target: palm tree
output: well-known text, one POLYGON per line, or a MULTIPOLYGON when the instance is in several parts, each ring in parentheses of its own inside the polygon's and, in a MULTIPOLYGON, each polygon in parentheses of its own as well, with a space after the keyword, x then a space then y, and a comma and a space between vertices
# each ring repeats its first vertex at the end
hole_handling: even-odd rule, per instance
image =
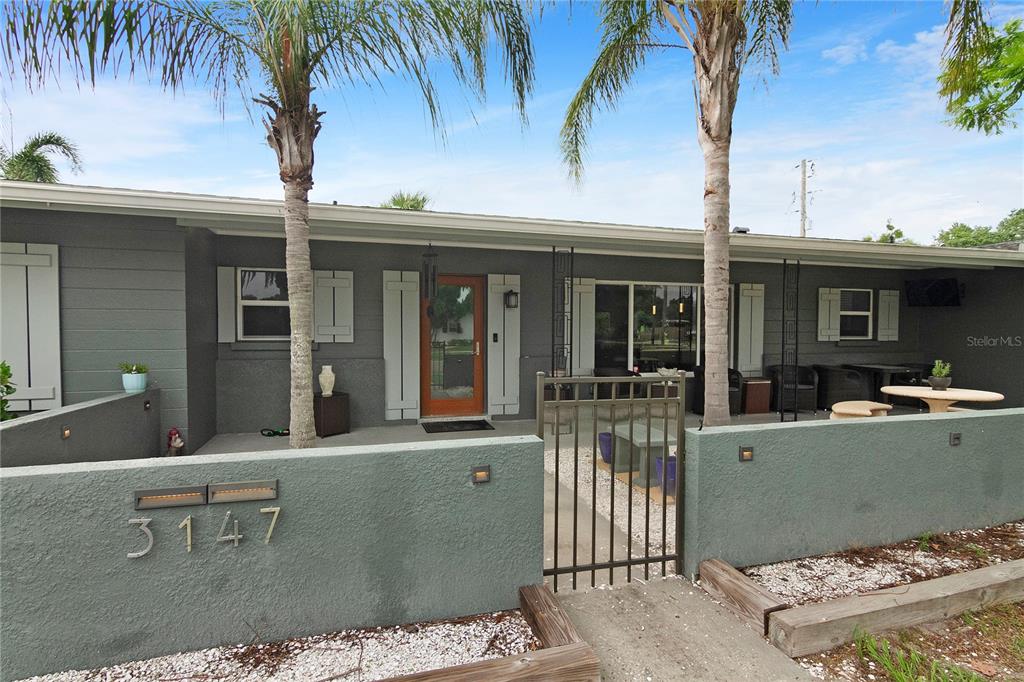
POLYGON ((67 138, 55 132, 41 132, 29 138, 21 148, 15 152, 0 145, 0 174, 4 179, 30 182, 55 183, 59 182, 59 173, 49 155, 54 154, 62 156, 71 164, 72 173, 81 172, 81 161, 77 146, 67 138))
POLYGON ((5 38, 4 57, 11 72, 21 72, 30 86, 40 86, 65 74, 93 84, 98 74, 140 70, 158 77, 163 87, 175 90, 192 81, 209 85, 222 106, 228 92, 237 91, 248 101, 254 78, 260 78, 267 90, 252 99, 264 109, 268 145, 276 152, 280 178, 284 185, 284 223, 291 331, 290 446, 303 448, 313 443, 311 330, 312 284, 309 249, 308 194, 313 185, 314 145, 324 114, 312 100, 314 88, 377 86, 387 75, 398 75, 416 84, 436 131, 441 129, 443 115, 430 68, 447 62, 456 80, 482 100, 490 43, 494 40, 524 124, 526 100, 533 89, 534 59, 528 7, 513 0, 184 0, 18 0, 3 5, 5 38))
MULTIPOLYGON (((633 77, 651 53, 669 49, 689 50, 694 64, 697 136, 705 160, 704 219, 704 297, 706 327, 705 374, 705 423, 711 425, 729 422, 728 399, 729 199, 729 159, 733 118, 742 70, 751 58, 763 61, 776 73, 778 45, 786 46, 791 20, 792 0, 603 0, 601 7, 602 41, 598 56, 567 109, 561 133, 562 154, 574 181, 581 182, 588 133, 596 110, 613 108, 633 77)), ((675 122, 671 112, 663 120, 675 122)))
POLYGON ((392 194, 387 201, 380 204, 380 208, 393 208, 397 209, 423 211, 431 201, 430 196, 423 192, 406 192, 401 190, 392 194))

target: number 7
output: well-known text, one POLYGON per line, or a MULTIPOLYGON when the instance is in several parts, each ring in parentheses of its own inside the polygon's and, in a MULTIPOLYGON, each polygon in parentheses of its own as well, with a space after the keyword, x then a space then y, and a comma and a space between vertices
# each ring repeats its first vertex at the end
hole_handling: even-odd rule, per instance
POLYGON ((266 507, 260 509, 260 513, 272 513, 273 515, 272 519, 265 538, 265 544, 269 544, 273 532, 281 509, 280 507, 266 507))

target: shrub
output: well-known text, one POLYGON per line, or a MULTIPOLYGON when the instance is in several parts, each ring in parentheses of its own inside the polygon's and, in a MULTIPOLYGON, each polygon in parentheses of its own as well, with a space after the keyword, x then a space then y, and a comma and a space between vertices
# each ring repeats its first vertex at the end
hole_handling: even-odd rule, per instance
POLYGON ((938 359, 936 359, 930 374, 937 378, 941 378, 950 376, 951 370, 951 364, 938 359))

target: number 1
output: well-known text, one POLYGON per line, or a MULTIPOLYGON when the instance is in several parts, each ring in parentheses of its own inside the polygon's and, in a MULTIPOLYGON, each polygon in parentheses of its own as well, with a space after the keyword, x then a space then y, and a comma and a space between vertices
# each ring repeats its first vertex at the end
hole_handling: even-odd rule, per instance
POLYGON ((179 529, 183 527, 186 531, 186 546, 189 553, 192 551, 192 516, 188 515, 178 526, 179 529))

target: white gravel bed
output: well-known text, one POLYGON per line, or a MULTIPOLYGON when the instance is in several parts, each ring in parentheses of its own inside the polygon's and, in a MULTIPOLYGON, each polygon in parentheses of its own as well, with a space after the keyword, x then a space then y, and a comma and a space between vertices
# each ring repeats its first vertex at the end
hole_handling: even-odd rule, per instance
POLYGON ((270 643, 211 648, 115 665, 96 670, 76 670, 28 678, 34 682, 67 682, 149 680, 156 682, 183 682, 187 680, 215 680, 227 682, 284 682, 369 681, 523 653, 540 646, 528 624, 517 610, 448 621, 338 632, 270 643))
MULTIPOLYGON (((615 510, 614 524, 624 535, 628 533, 628 522, 629 492, 632 487, 632 534, 634 539, 633 552, 636 557, 644 556, 645 520, 648 514, 647 497, 643 489, 629 485, 612 476, 608 470, 597 468, 596 512, 607 521, 611 513, 611 498, 609 486, 614 484, 615 510)), ((675 552, 675 505, 669 503, 666 516, 666 543, 662 537, 662 506, 652 497, 650 501, 650 554, 675 552)), ((593 446, 581 444, 579 448, 578 487, 580 500, 589 506, 592 502, 593 488, 593 446)), ((572 437, 565 439, 569 443, 561 445, 559 459, 559 482, 571 491, 574 472, 572 437)), ((555 450, 552 445, 545 449, 545 467, 547 472, 553 475, 555 471, 555 450)))

